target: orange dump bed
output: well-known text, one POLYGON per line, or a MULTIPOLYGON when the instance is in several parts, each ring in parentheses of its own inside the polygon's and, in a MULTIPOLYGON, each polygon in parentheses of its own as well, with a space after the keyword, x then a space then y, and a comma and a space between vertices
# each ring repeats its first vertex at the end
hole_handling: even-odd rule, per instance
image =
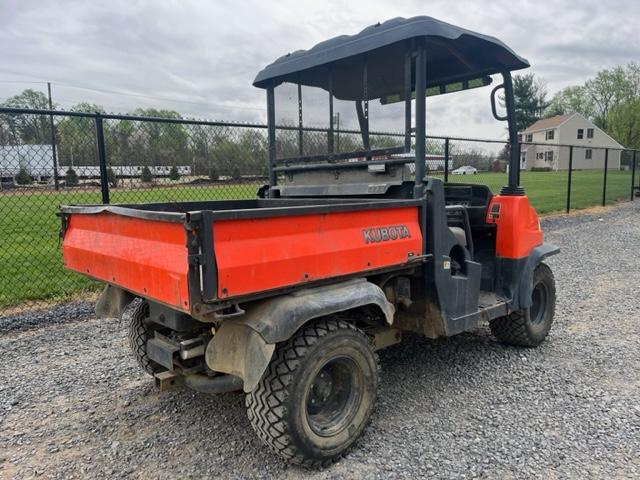
POLYGON ((135 206, 63 207, 63 258, 67 268, 125 289, 135 294, 187 312, 200 302, 219 302, 250 297, 332 278, 337 278, 400 267, 421 259, 423 240, 419 218, 419 206, 413 201, 382 201, 327 203, 316 205, 301 205, 283 200, 254 200, 234 202, 212 202, 135 206))

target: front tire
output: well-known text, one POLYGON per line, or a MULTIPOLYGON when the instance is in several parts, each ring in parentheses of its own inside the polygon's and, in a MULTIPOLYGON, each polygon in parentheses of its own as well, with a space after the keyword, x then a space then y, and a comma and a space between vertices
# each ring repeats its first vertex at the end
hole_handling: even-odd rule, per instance
POLYGON ((490 328, 495 337, 507 344, 526 347, 538 347, 546 338, 552 325, 555 311, 556 294, 554 277, 550 268, 545 263, 540 263, 535 269, 533 278, 532 303, 531 308, 514 312, 509 315, 495 319, 490 322, 490 328))
POLYGON ((249 420, 262 441, 278 454, 290 462, 310 467, 319 467, 328 465, 345 453, 360 435, 369 420, 377 393, 379 377, 378 359, 368 338, 363 332, 347 322, 333 318, 316 321, 304 327, 290 339, 278 345, 267 370, 256 388, 246 396, 246 403, 249 420))

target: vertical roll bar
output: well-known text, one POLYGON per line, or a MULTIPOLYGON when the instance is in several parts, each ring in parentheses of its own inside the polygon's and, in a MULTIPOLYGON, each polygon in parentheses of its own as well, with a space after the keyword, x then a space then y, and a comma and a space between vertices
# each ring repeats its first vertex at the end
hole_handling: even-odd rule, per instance
POLYGON ((416 128, 415 139, 415 153, 416 157, 415 164, 415 175, 414 198, 421 198, 423 195, 423 180, 425 172, 426 125, 425 105, 426 101, 426 49, 423 41, 417 44, 416 71, 415 90, 416 94, 415 121, 416 128))
POLYGON ((524 190, 518 184, 520 164, 518 138, 514 100, 513 86, 511 74, 509 71, 502 72, 505 98, 505 104, 507 116, 509 137, 509 164, 508 185, 501 189, 501 195, 524 195, 524 190))
POLYGON ((410 153, 411 147, 411 138, 412 110, 411 102, 412 100, 412 80, 411 76, 412 56, 410 49, 405 56, 404 81, 405 80, 404 90, 405 100, 405 151, 410 153))
POLYGON ((274 86, 272 85, 267 88, 267 121, 268 125, 269 161, 268 169, 269 171, 269 186, 272 187, 276 186, 277 182, 276 172, 274 171, 276 159, 276 138, 275 115, 275 103, 274 86))

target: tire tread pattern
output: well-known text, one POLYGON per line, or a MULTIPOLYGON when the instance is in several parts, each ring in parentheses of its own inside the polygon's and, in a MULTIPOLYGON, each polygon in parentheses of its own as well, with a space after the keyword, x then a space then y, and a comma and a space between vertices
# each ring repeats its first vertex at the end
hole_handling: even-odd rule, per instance
POLYGON ((555 283, 551 269, 544 263, 540 263, 534 273, 534 283, 538 277, 547 282, 553 291, 552 297, 549 301, 553 302, 550 320, 543 338, 542 339, 533 337, 528 326, 527 312, 524 310, 515 311, 510 314, 490 321, 490 327, 492 334, 502 342, 512 345, 532 348, 538 346, 546 336, 550 328, 553 321, 553 312, 555 309, 555 283))
MULTIPOLYGON (((338 460, 344 453, 335 458, 323 460, 309 459, 296 449, 285 423, 286 408, 285 404, 288 397, 287 388, 292 381, 295 372, 307 353, 322 337, 341 329, 350 329, 358 332, 370 341, 362 332, 350 323, 335 317, 329 317, 311 323, 305 326, 295 335, 288 340, 279 344, 276 349, 267 370, 256 388, 246 396, 246 403, 247 411, 250 422, 260 439, 287 461, 309 468, 320 468, 328 466, 338 460)), ((376 364, 379 372, 378 358, 376 354, 376 364)))
POLYGON ((131 350, 137 362, 144 371, 150 375, 153 375, 163 370, 161 366, 152 361, 148 356, 146 352, 146 343, 148 339, 152 337, 153 333, 146 320, 149 315, 149 304, 145 301, 141 301, 135 308, 131 316, 128 332, 128 339, 131 350))

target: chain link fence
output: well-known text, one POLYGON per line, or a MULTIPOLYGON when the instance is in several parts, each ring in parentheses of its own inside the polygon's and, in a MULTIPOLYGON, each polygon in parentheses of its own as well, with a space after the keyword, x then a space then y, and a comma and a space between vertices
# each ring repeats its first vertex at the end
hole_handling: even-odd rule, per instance
MULTIPOLYGON (((56 112, 22 109, 0 109, 0 316, 16 309, 96 291, 97 283, 63 269, 58 235, 60 224, 57 214, 60 204, 139 203, 254 198, 258 188, 267 182, 268 146, 266 125, 195 121, 178 118, 154 118, 74 112, 56 112)), ((640 186, 637 151, 522 143, 521 148, 521 182, 535 207, 541 213, 606 204, 633 197, 633 188, 640 186)), ((428 174, 450 182, 487 184, 495 193, 507 182, 508 145, 502 140, 465 139, 452 137, 428 137, 426 162, 428 174)), ((279 158, 357 151, 363 147, 360 132, 336 129, 332 138, 326 129, 280 125, 276 130, 276 147, 279 158)), ((404 133, 371 132, 370 149, 398 147, 404 144, 404 133)))

